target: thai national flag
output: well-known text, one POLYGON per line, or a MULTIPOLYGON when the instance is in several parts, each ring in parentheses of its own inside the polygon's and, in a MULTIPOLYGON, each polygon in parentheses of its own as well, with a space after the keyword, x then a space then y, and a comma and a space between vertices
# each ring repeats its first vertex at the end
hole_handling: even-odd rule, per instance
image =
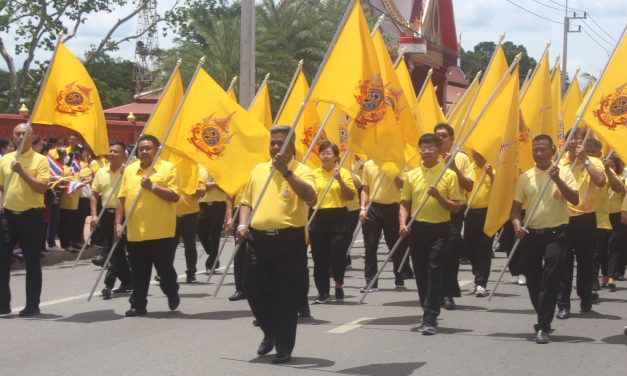
POLYGON ((72 175, 77 174, 79 173, 81 169, 79 161, 75 158, 72 161, 70 168, 71 172, 72 175))
POLYGON ((52 157, 52 156, 48 155, 48 159, 50 171, 52 177, 61 177, 61 176, 63 172, 63 168, 61 164, 52 157))
POLYGON ((68 194, 71 193, 84 186, 85 184, 81 182, 70 182, 67 187, 67 192, 68 194))

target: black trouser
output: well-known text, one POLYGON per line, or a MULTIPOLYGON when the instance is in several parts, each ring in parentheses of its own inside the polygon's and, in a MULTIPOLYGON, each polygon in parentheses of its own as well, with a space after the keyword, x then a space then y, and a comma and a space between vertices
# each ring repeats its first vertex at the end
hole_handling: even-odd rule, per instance
MULTIPOLYGON (((499 240, 501 250, 505 251, 507 256, 509 257, 512 249, 515 242, 515 235, 513 227, 511 221, 507 221, 503 226, 502 230, 503 232, 499 240)), ((509 263, 508 267, 512 276, 518 276, 522 273, 524 275, 523 271, 522 258, 520 252, 516 252, 512 258, 509 263)), ((522 214, 522 215, 524 219, 524 214, 522 214)))
POLYGON ((211 269, 217 256, 220 244, 220 237, 224 222, 226 211, 226 202, 212 202, 200 202, 200 211, 198 217, 197 233, 199 240, 208 256, 205 265, 205 269, 211 269))
POLYGON ((442 288, 441 292, 443 297, 461 297, 461 290, 458 283, 459 259, 464 246, 463 239, 461 235, 461 230, 463 225, 465 206, 463 206, 458 213, 451 213, 451 219, 449 227, 450 234, 448 238, 447 243, 444 248, 443 272, 442 279, 442 288))
POLYGON ((595 236, 596 236, 594 252, 593 253, 593 272, 592 276, 593 280, 593 287, 595 284, 594 279, 599 277, 599 270, 601 271, 601 275, 605 277, 608 276, 608 247, 611 230, 607 229, 603 229, 597 228, 595 236))
POLYGON ((71 241, 75 243, 82 243, 84 240, 84 233, 85 221, 87 217, 90 213, 90 198, 83 198, 79 198, 79 203, 78 208, 76 212, 73 225, 70 231, 71 241))
MULTIPOLYGON (((367 220, 363 224, 362 229, 365 246, 365 263, 364 274, 367 284, 375 277, 378 270, 377 252, 382 230, 384 235, 387 246, 391 250, 399 237, 399 223, 398 218, 399 208, 399 204, 395 203, 391 204, 381 204, 373 202, 368 213, 367 220)), ((402 278, 402 273, 397 272, 403 257, 407 249, 408 240, 404 239, 396 251, 392 258, 395 278, 402 278)), ((375 281, 373 287, 378 287, 378 281, 375 281)))
POLYGON ((42 273, 40 261, 41 242, 43 235, 43 228, 44 220, 42 207, 21 212, 14 212, 5 208, 4 215, 0 216, 0 310, 10 310, 11 295, 10 290, 10 267, 15 245, 19 242, 24 255, 26 271, 26 307, 38 307, 42 288, 42 273))
POLYGON ((627 226, 621 222, 621 213, 610 213, 610 221, 612 225, 612 230, 608 242, 608 276, 615 278, 624 274, 625 268, 625 260, 627 256, 627 226))
POLYGON ((153 264, 160 279, 160 287, 164 294, 168 296, 177 294, 179 287, 177 280, 177 275, 173 265, 175 251, 177 243, 176 238, 164 238, 135 242, 127 241, 127 248, 131 269, 134 289, 130 300, 132 308, 141 309, 145 309, 147 304, 147 295, 149 287, 152 268, 153 264))
MULTIPOLYGON (((348 217, 349 219, 347 234, 348 242, 347 247, 351 245, 352 238, 359 222, 359 214, 360 210, 349 211, 348 217)), ((350 255, 347 248, 346 252, 347 256, 346 257, 346 264, 351 266, 351 260, 350 255)))
POLYGON ((592 281, 593 259, 593 252, 595 244, 596 220, 596 213, 588 213, 577 216, 570 217, 566 235, 566 251, 560 279, 560 287, 558 291, 558 307, 564 309, 570 309, 570 297, 572 288, 574 260, 576 256, 577 262, 577 270, 576 289, 582 304, 590 304, 592 299, 592 281))
POLYGON ((176 234, 175 236, 177 245, 181 238, 183 239, 185 257, 187 270, 186 273, 189 277, 195 275, 197 271, 196 264, 198 258, 196 244, 196 233, 198 218, 198 213, 192 213, 177 217, 176 228, 176 234))
MULTIPOLYGON (((129 269, 129 265, 125 250, 126 242, 126 236, 123 236, 118 243, 111 257, 108 269, 104 279, 105 286, 108 288, 113 288, 115 284, 116 278, 119 278, 122 286, 128 286, 132 285, 131 277, 131 273, 129 269)), ((107 244, 107 255, 114 243, 114 231, 115 209, 106 209, 101 217, 99 229, 107 244)))
POLYGON ((440 313, 440 300, 442 281, 442 269, 444 258, 444 250, 450 231, 449 223, 447 222, 437 224, 422 222, 414 222, 411 227, 410 239, 409 244, 411 255, 420 302, 423 309, 423 323, 428 324, 435 325, 436 320, 440 313))
POLYGON ((67 248, 71 246, 72 236, 72 230, 74 226, 77 210, 73 210, 65 209, 61 208, 59 218, 58 233, 62 249, 63 248, 67 248))
POLYGON ((479 286, 486 287, 490 272, 491 265, 493 237, 488 237, 484 232, 484 228, 487 212, 487 208, 470 209, 464 223, 464 242, 466 254, 469 258, 472 265, 472 269, 475 280, 475 285, 479 286))
POLYGON ((320 296, 324 296, 329 294, 330 287, 329 276, 329 266, 332 269, 334 281, 338 284, 343 285, 346 266, 345 258, 348 245, 350 241, 347 236, 348 232, 348 212, 346 208, 337 208, 319 209, 311 226, 310 236, 311 244, 311 251, 314 264, 314 279, 316 287, 320 296))
POLYGON ((521 243, 519 251, 521 255, 522 271, 526 277, 526 282, 532 304, 537 314, 538 321, 535 329, 550 330, 556 304, 561 270, 565 252, 566 234, 566 226, 564 225, 551 229, 546 229, 540 234, 530 228, 530 234, 525 237, 521 243))
POLYGON ((245 270, 244 291, 252 311, 261 329, 266 337, 274 338, 277 353, 291 353, 295 344, 298 310, 301 304, 303 287, 303 275, 307 260, 306 256, 305 227, 282 229, 278 234, 270 234, 265 231, 251 230, 245 262, 245 270))
MULTIPOLYGON (((235 249, 236 254, 234 260, 234 278, 236 291, 243 292, 244 270, 244 265, 246 256, 247 240, 235 246, 237 247, 235 249)), ((239 224, 239 218, 237 215, 234 219, 234 240, 237 240, 236 234, 236 230, 239 224)))

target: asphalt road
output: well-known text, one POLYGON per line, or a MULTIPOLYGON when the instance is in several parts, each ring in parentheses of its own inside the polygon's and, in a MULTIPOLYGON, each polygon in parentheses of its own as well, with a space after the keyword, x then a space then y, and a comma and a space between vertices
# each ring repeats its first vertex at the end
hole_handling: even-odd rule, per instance
MULTIPOLYGON (((418 305, 415 283, 407 281, 407 289, 394 289, 392 271, 385 271, 379 284, 380 290, 369 295, 364 305, 357 305, 363 281, 363 244, 359 241, 353 251, 353 269, 347 273, 345 302, 311 306, 313 318, 301 319, 292 362, 281 366, 271 365, 272 354, 258 358, 255 352, 262 337, 261 330, 252 326, 253 318, 246 301, 229 302, 227 298, 234 290, 232 274, 227 275, 226 283, 218 297, 212 297, 219 274, 207 285, 205 275, 198 275, 199 284, 181 284, 181 304, 177 312, 167 311, 167 300, 158 287, 151 286, 147 317, 125 318, 123 313, 129 308, 128 295, 123 294, 104 302, 98 295, 88 303, 86 298, 97 276, 97 268, 85 259, 72 271, 70 261, 49 262, 44 268, 44 285, 40 317, 26 319, 13 315, 0 319, 0 375, 293 375, 315 375, 332 374, 355 375, 589 375, 623 374, 627 366, 627 336, 622 333, 627 321, 627 282, 619 282, 617 293, 603 290, 591 313, 583 314, 574 309, 571 320, 554 320, 551 345, 538 345, 533 342, 534 313, 525 287, 506 282, 500 286, 492 301, 472 295, 473 284, 469 266, 463 266, 460 275, 462 294, 456 311, 442 311, 439 332, 436 336, 423 336, 417 329, 421 311, 418 305)), ((16 313, 24 302, 24 270, 16 268, 12 273, 13 308, 16 313)), ((180 282, 184 282, 184 260, 182 247, 178 248, 175 265, 180 282)), ((503 253, 498 253, 493 263, 489 289, 504 262, 503 253)), ((222 259, 224 265, 233 248, 229 241, 222 259)), ((311 301, 316 296, 312 280, 311 301)), ((578 308, 580 302, 575 298, 572 306, 578 308)))

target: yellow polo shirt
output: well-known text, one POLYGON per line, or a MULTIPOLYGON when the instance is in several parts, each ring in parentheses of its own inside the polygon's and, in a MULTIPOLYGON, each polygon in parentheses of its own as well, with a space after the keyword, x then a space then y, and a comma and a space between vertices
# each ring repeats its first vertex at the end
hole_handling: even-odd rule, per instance
MULTIPOLYGON (((204 197, 199 201, 204 202, 221 202, 226 201, 227 197, 226 193, 218 187, 213 187, 215 188, 208 189, 204 197)), ((204 183, 214 182, 213 178, 206 168, 199 166, 199 175, 204 183)))
POLYGON ((472 165, 474 176, 478 178, 473 187, 473 191, 467 196, 469 201, 473 196, 477 192, 474 200, 470 204, 471 209, 480 209, 487 208, 489 204, 489 199, 493 181, 490 177, 486 175, 481 185, 479 185, 479 181, 485 172, 485 168, 481 168, 473 162, 472 165))
MULTIPOLYGON (((569 220, 567 201, 553 182, 550 182, 550 184, 542 197, 538 207, 534 215, 529 222, 529 227, 535 229, 553 228, 562 225, 567 224, 569 220)), ((550 177, 547 172, 540 169, 535 166, 521 174, 515 186, 515 191, 514 200, 523 204, 523 208, 531 209, 543 185, 550 177)), ((559 167, 559 177, 572 189, 577 190, 577 183, 573 175, 567 167, 559 167)))
MULTIPOLYGON (((252 220, 251 227, 257 230, 271 230, 306 226, 308 221, 306 204, 295 194, 286 180, 277 172, 273 176, 256 213, 252 220)), ((265 162, 257 165, 252 171, 251 175, 242 195, 241 204, 252 208, 256 203, 263 187, 267 180, 272 167, 272 162, 265 162)), ((296 176, 316 190, 315 173, 308 167, 292 159, 288 166, 296 176)))
POLYGON ((597 194, 597 199, 595 200, 595 204, 594 211, 596 216, 597 228, 602 229, 611 230, 612 228, 609 218, 609 183, 606 182, 605 186, 601 188, 597 194))
MULTIPOLYGON (((131 206, 141 189, 141 194, 134 212, 130 216, 127 228, 127 237, 129 241, 135 242, 174 237, 176 224, 176 209, 177 203, 164 200, 149 190, 141 188, 141 179, 147 173, 139 166, 141 161, 137 160, 125 168, 123 178, 118 197, 125 198, 125 212, 128 216, 131 206)), ((162 159, 155 164, 153 172, 150 177, 151 181, 158 186, 170 189, 179 194, 177 171, 175 165, 162 159)))
POLYGON ((384 180, 375 195, 375 190, 379 184, 380 176, 379 177, 381 171, 374 161, 369 160, 364 163, 363 169, 362 182, 362 186, 368 186, 370 191, 370 201, 381 204, 385 204, 400 203, 400 190, 397 186, 394 180, 389 177, 385 174, 382 174, 384 180))
MULTIPOLYGON (((566 155, 558 164, 564 168, 569 168, 576 180, 579 192, 579 204, 575 206, 568 204, 569 216, 576 216, 594 212, 595 208, 595 200, 597 200, 601 188, 595 185, 591 180, 590 176, 585 167, 582 161, 578 161, 576 166, 572 168, 572 163, 566 155)), ((599 171, 604 174, 604 165, 600 159, 593 157, 588 157, 592 165, 599 171)))
MULTIPOLYGON (((469 158, 466 154, 462 152, 458 152, 455 156, 454 160, 456 165, 464 177, 476 182, 475 178, 475 174, 473 170, 472 163, 469 158)), ((460 202, 462 204, 466 204, 467 200, 468 192, 460 186, 459 188, 462 195, 460 202)), ((440 163, 445 164, 443 157, 440 163)))
MULTIPOLYGON (((62 192, 59 203, 60 203, 60 209, 69 210, 77 210, 78 208, 80 196, 80 189, 77 189, 71 193, 62 192)), ((69 182, 79 182, 80 178, 79 174, 72 175, 70 167, 64 165, 63 170, 63 177, 69 178, 69 182)))
POLYGON ((107 209, 116 209, 118 201, 117 198, 121 182, 115 190, 113 189, 116 181, 121 177, 122 168, 118 168, 115 172, 111 170, 110 166, 101 167, 96 173, 92 185, 92 192, 100 194, 102 204, 104 205, 109 197, 112 196, 106 206, 107 209))
MULTIPOLYGON (((411 202, 411 211, 410 215, 414 213, 427 195, 428 188, 434 185, 437 178, 444 167, 443 163, 438 163, 430 169, 422 165, 408 173, 405 178, 401 194, 401 201, 411 202)), ((441 223, 450 221, 451 213, 442 206, 435 198, 428 196, 425 205, 417 217, 416 221, 432 223, 441 223)), ((442 178, 438 183, 436 187, 442 196, 450 200, 461 201, 462 195, 459 186, 456 174, 451 170, 447 169, 442 178)))
MULTIPOLYGON (((177 216, 181 216, 196 213, 200 210, 198 197, 194 194, 187 194, 181 190, 180 195, 180 199, 177 205, 177 216)), ((199 176, 199 181, 198 179, 197 189, 203 189, 205 185, 205 181, 199 176)))
MULTIPOLYGON (((356 211, 360 209, 360 194, 358 189, 355 189, 356 194, 352 200, 348 201, 346 206, 349 212, 351 212, 356 211)), ((361 184, 361 180, 359 177, 355 175, 355 178, 359 179, 359 181, 355 181, 353 178, 353 182, 355 186, 359 185, 361 184)), ((352 178, 353 174, 351 174, 352 178)))
POLYGON ((626 211, 627 213, 627 194, 623 200, 621 208, 621 211, 626 211))
MULTIPOLYGON (((333 179, 332 185, 319 208, 321 209, 347 207, 350 201, 343 199, 341 187, 338 181, 333 178, 332 170, 328 172, 321 167, 314 170, 315 177, 316 191, 319 199, 321 198, 327 188, 330 180, 333 179)), ((349 188, 355 192, 355 195, 357 195, 355 186, 350 172, 344 168, 340 168, 340 176, 349 188)))
MULTIPOLYGON (((35 208, 44 208, 44 195, 36 192, 16 173, 14 173, 9 187, 5 186, 7 178, 11 172, 11 165, 15 158, 16 151, 3 155, 0 161, 0 186, 4 187, 5 200, 4 207, 10 210, 17 211, 23 211, 35 208)), ((50 178, 50 172, 47 157, 37 153, 33 149, 29 148, 29 150, 21 154, 19 158, 19 162, 26 173, 35 178, 42 181, 49 182, 50 178)))
MULTIPOLYGON (((625 196, 625 194, 617 193, 610 189, 608 190, 610 198, 609 199, 609 213, 619 213, 621 210, 622 203, 623 199, 625 196)), ((627 185, 624 179, 620 180, 623 182, 623 186, 627 188, 627 185)))

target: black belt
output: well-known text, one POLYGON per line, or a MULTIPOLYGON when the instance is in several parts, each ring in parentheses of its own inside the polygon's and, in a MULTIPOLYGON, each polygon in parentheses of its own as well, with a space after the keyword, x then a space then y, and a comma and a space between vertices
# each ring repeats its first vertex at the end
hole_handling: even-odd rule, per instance
POLYGON ((33 212, 42 211, 45 209, 41 208, 36 208, 28 209, 24 211, 16 211, 5 208, 4 211, 13 215, 20 215, 29 213, 33 212))
POLYGON ((530 234, 537 235, 542 235, 553 231, 564 230, 566 229, 566 225, 561 225, 556 227, 550 228, 535 229, 529 228, 528 230, 530 234))
POLYGON ((254 235, 269 236, 276 236, 284 234, 291 233, 299 231, 303 231, 303 227, 289 227, 287 228, 282 229, 266 230, 258 230, 251 228, 251 233, 254 238, 254 235))
POLYGON ((115 213, 116 209, 117 208, 105 208, 105 212, 110 213, 115 213))

